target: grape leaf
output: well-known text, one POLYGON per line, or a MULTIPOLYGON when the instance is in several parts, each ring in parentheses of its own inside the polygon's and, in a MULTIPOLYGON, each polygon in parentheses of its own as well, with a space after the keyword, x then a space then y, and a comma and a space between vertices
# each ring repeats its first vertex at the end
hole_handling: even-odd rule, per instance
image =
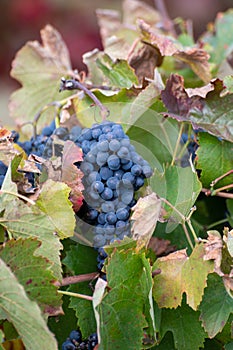
POLYGON ((0 279, 0 318, 6 318, 11 321, 19 334, 22 338, 27 350, 39 350, 43 349, 46 343, 46 349, 51 350, 57 350, 57 345, 55 339, 48 329, 44 320, 41 314, 40 308, 38 306, 34 301, 29 300, 21 284, 19 284, 16 278, 7 265, 0 258, 0 268, 1 272, 0 279))
POLYGON ((190 49, 183 47, 179 41, 174 39, 174 38, 164 34, 158 33, 157 29, 153 26, 148 25, 144 20, 138 20, 138 25, 141 32, 143 36, 144 41, 149 43, 159 49, 161 56, 172 56, 177 59, 187 63, 197 76, 205 82, 207 83, 211 80, 210 67, 208 62, 209 56, 207 52, 200 48, 195 47, 190 49))
POLYGON ((131 219, 133 222, 131 229, 132 237, 137 240, 137 244, 138 248, 147 247, 152 236, 158 220, 160 215, 161 205, 161 200, 157 197, 155 193, 149 195, 139 199, 136 205, 132 208, 133 212, 131 219))
POLYGON ((168 255, 168 256, 157 259, 153 266, 153 270, 160 269, 161 273, 154 278, 153 296, 160 307, 175 308, 181 304, 183 292, 187 294, 187 304, 195 310, 196 310, 202 299, 202 298, 206 284, 207 277, 209 273, 213 272, 213 261, 204 261, 203 258, 205 251, 202 243, 195 247, 190 257, 189 258, 184 250, 177 251, 168 255))
POLYGON ((175 121, 170 119, 166 119, 159 113, 164 111, 164 109, 158 101, 144 112, 144 106, 140 102, 136 104, 137 98, 132 105, 132 113, 130 110, 130 116, 126 122, 123 118, 122 122, 125 123, 125 129, 127 130, 127 134, 130 138, 131 142, 135 147, 138 153, 149 162, 152 168, 159 169, 157 170, 163 173, 164 165, 172 161, 173 155, 179 132, 179 124, 175 121))
POLYGON ((60 251, 62 247, 58 237, 54 234, 55 228, 50 219, 35 206, 29 207, 17 198, 17 192, 16 185, 9 180, 9 176, 7 174, 4 181, 5 188, 13 188, 13 195, 7 194, 0 196, 0 206, 1 210, 4 210, 4 214, 0 219, 0 224, 15 237, 21 237, 25 238, 32 237, 36 237, 43 244, 36 250, 36 255, 40 255, 47 258, 51 263, 51 269, 55 276, 59 281, 61 278, 61 272, 60 251))
POLYGON ((57 293, 57 288, 52 282, 54 277, 51 271, 49 269, 51 264, 44 258, 33 255, 41 243, 34 238, 22 239, 15 240, 11 240, 5 243, 4 248, 0 246, 0 258, 6 263, 25 290, 29 298, 36 301, 39 305, 43 312, 51 316, 58 315, 61 311, 61 298, 57 293))
POLYGON ((77 320, 75 316, 74 310, 68 308, 69 300, 70 300, 68 296, 64 295, 63 295, 62 299, 63 303, 62 302, 62 307, 64 314, 56 317, 49 317, 48 322, 48 326, 51 331, 55 334, 56 339, 58 343, 59 349, 62 349, 62 345, 64 341, 68 336, 71 331, 77 328, 77 320))
POLYGON ((98 23, 100 27, 100 32, 104 50, 111 58, 115 59, 129 59, 130 53, 136 53, 138 45, 141 46, 140 42, 135 46, 135 42, 138 38, 138 32, 136 29, 136 23, 138 18, 144 18, 144 20, 152 25, 156 25, 161 19, 160 14, 152 7, 140 1, 130 0, 124 0, 123 4, 122 23, 121 20, 121 16, 119 12, 112 10, 107 10, 97 9, 97 15, 98 23))
MULTIPOLYGON (((63 264, 71 271, 73 275, 77 275, 81 274, 94 272, 97 271, 96 251, 92 248, 78 244, 71 247, 63 261, 63 264)), ((91 301, 81 299, 73 297, 71 297, 69 307, 75 310, 76 316, 78 319, 78 324, 84 338, 87 338, 91 333, 96 332, 96 324, 92 305, 91 301)), ((75 285, 70 285, 67 291, 88 295, 92 295, 92 289, 88 282, 83 282, 75 285)))
MULTIPOLYGON (((32 120, 41 108, 55 100, 60 100, 59 90, 60 78, 64 75, 68 75, 72 69, 71 66, 68 50, 59 33, 59 32, 50 25, 41 30, 42 45, 37 41, 28 41, 25 46, 19 50, 12 64, 11 76, 22 84, 22 87, 16 91, 11 95, 9 107, 11 117, 22 123, 23 122, 32 120)), ((54 118, 54 113, 48 112, 48 116, 50 116, 50 120, 54 118)), ((66 92, 65 96, 71 95, 71 92, 66 92)))
POLYGON ((149 334, 152 335, 153 321, 150 317, 149 311, 151 307, 149 300, 149 296, 152 285, 151 275, 149 263, 143 254, 135 254, 135 248, 123 249, 113 249, 106 267, 109 290, 104 296, 101 303, 96 307, 100 317, 100 330, 101 342, 98 349, 138 349, 142 347, 143 331, 143 327, 148 327, 147 323, 150 324, 150 329, 149 334))
POLYGON ((172 332, 168 331, 164 336, 159 344, 152 348, 150 349, 153 350, 176 350, 175 346, 174 345, 173 335, 172 332))
POLYGON ((205 98, 201 98, 200 96, 195 96, 189 97, 184 87, 184 78, 176 74, 172 74, 168 80, 165 89, 161 94, 162 99, 169 112, 169 116, 178 120, 179 121, 189 121, 196 129, 201 128, 216 136, 232 142, 233 140, 232 104, 233 100, 233 94, 228 94, 221 97, 221 94, 224 89, 223 82, 218 79, 210 83, 214 85, 214 90, 209 92, 205 98))
POLYGON ((47 218, 51 221, 55 231, 61 239, 73 236, 74 229, 75 225, 75 218, 74 213, 72 209, 72 205, 68 198, 69 197, 70 189, 66 184, 60 182, 55 182, 52 180, 47 180, 43 185, 36 203, 41 212, 45 213, 47 218))
MULTIPOLYGON (((217 138, 207 133, 200 132, 198 135, 198 139, 199 147, 197 151, 197 163, 196 168, 201 170, 201 176, 200 178, 204 188, 209 188, 212 181, 233 169, 233 145, 231 142, 218 140, 217 138)), ((217 182, 214 188, 217 188, 228 185, 233 183, 233 174, 228 176, 217 182)))
POLYGON ((206 334, 200 323, 199 318, 199 312, 192 310, 187 304, 181 303, 183 304, 174 310, 162 309, 161 332, 162 337, 167 331, 171 331, 173 333, 175 348, 181 350, 199 350, 203 345, 206 334))
POLYGON ((207 284, 202 301, 199 307, 201 313, 200 318, 204 327, 210 338, 214 338, 217 333, 221 332, 227 321, 229 316, 233 311, 233 299, 227 292, 225 288, 221 277, 216 274, 209 274, 207 284))
POLYGON ((76 212, 81 208, 82 202, 83 197, 82 192, 84 188, 82 182, 82 178, 83 174, 74 164, 74 163, 82 160, 82 152, 80 148, 70 141, 66 141, 64 145, 63 153, 62 158, 62 182, 65 182, 71 189, 69 198, 73 205, 74 212, 76 212))
MULTIPOLYGON (((191 167, 182 168, 177 166, 170 166, 165 169, 163 175, 156 170, 151 178, 149 182, 152 189, 159 197, 167 199, 180 213, 186 217, 189 213, 197 198, 201 190, 201 184, 195 171, 194 173, 191 167)), ((182 220, 179 214, 168 206, 165 206, 169 216, 170 221, 168 223, 166 228, 168 232, 172 231, 182 220)))
POLYGON ((134 85, 138 85, 138 80, 134 72, 134 71, 129 65, 126 60, 117 60, 115 63, 107 54, 103 54, 100 58, 100 56, 96 59, 96 63, 100 70, 103 72, 107 79, 109 79, 110 83, 113 87, 125 88, 129 89, 130 88, 134 85))

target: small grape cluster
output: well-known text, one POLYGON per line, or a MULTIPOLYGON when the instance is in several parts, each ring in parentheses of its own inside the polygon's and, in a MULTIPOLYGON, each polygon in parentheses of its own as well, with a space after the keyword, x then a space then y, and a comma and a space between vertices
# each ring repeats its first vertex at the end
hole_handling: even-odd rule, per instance
POLYGON ((62 345, 62 350, 93 350, 98 343, 98 338, 96 333, 91 334, 88 338, 87 340, 82 340, 82 335, 80 331, 78 330, 74 330, 72 331, 71 331, 69 336, 66 340, 62 345))
POLYGON ((84 160, 78 165, 83 172, 84 196, 85 202, 81 211, 77 213, 79 217, 93 227, 93 244, 95 248, 100 248, 116 239, 121 240, 125 236, 130 235, 130 227, 129 220, 131 208, 136 204, 135 196, 135 192, 143 186, 145 179, 152 175, 152 170, 147 161, 142 158, 136 151, 129 138, 124 132, 122 126, 112 122, 106 121, 99 124, 95 124, 90 128, 83 129, 75 142, 83 150, 84 160))
POLYGON ((32 136, 29 140, 22 142, 19 139, 19 134, 13 131, 13 138, 14 142, 18 144, 25 152, 28 155, 33 154, 42 157, 44 154, 45 147, 47 143, 50 136, 52 135, 56 128, 54 119, 49 126, 44 127, 39 135, 32 136))

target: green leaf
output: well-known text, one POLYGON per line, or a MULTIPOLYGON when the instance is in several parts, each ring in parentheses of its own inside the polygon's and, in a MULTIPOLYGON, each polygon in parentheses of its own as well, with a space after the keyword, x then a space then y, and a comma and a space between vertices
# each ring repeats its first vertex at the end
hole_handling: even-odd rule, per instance
POLYGON ((41 314, 40 309, 36 303, 28 299, 23 287, 18 281, 7 265, 0 259, 0 268, 1 272, 0 279, 0 318, 3 316, 12 322, 20 336, 21 336, 27 350, 42 350, 46 344, 46 350, 57 350, 57 345, 55 339, 48 329, 44 320, 41 314))
MULTIPOLYGON (((212 181, 233 169, 233 145, 231 142, 218 140, 217 138, 207 133, 198 133, 198 139, 199 147, 197 151, 197 158, 198 160, 196 165, 197 169, 201 170, 201 180, 204 188, 209 188, 212 181)), ((217 188, 231 184, 233 181, 233 174, 232 174, 217 182, 214 187, 217 188)))
MULTIPOLYGON (((152 189, 159 197, 164 198, 170 202, 183 216, 187 217, 199 194, 201 190, 201 184, 195 171, 194 173, 191 167, 182 168, 177 166, 170 166, 165 169, 163 175, 156 170, 149 182, 152 189)), ((166 205, 166 210, 168 210, 170 221, 167 226, 167 232, 171 232, 182 220, 181 216, 175 211, 166 205)))
POLYGON ((213 272, 214 266, 213 261, 204 261, 203 258, 205 252, 203 244, 198 244, 194 249, 190 257, 187 256, 185 250, 177 251, 166 256, 167 257, 158 258, 153 266, 153 270, 160 269, 161 273, 154 277, 154 281, 153 294, 154 298, 160 307, 175 308, 181 304, 183 293, 186 293, 187 299, 187 304, 195 310, 196 310, 201 301, 207 282, 207 277, 209 273, 213 272))
POLYGON ((174 345, 173 335, 172 332, 168 331, 164 336, 159 344, 151 349, 152 350, 176 350, 175 346, 174 345))
POLYGON ((44 183, 39 196, 36 202, 36 204, 41 211, 46 214, 47 218, 51 221, 55 231, 61 239, 73 236, 75 224, 75 216, 72 207, 72 205, 68 198, 71 190, 65 183, 57 182, 49 179, 44 183))
MULTIPOLYGON (((97 271, 97 260, 96 262, 97 253, 93 250, 95 249, 79 244, 71 247, 67 253, 65 258, 62 263, 71 271, 73 275, 85 274, 97 271)), ((71 297, 69 307, 75 310, 76 317, 78 318, 78 326, 80 327, 83 337, 87 338, 91 333, 96 332, 96 324, 92 305, 91 301, 81 299, 73 297, 71 297)), ((92 289, 89 282, 83 282, 75 285, 71 285, 68 289, 69 292, 80 293, 80 294, 91 295, 93 294, 92 289)))
MULTIPOLYGON (((22 87, 12 94, 11 96, 9 108, 11 117, 21 122, 31 121, 42 107, 53 101, 62 99, 66 96, 71 94, 71 92, 66 92, 65 94, 59 95, 59 86, 61 77, 68 74, 72 70, 68 50, 58 31, 54 29, 51 25, 47 25, 41 32, 42 44, 37 41, 30 41, 20 50, 18 52, 12 64, 11 76, 22 84, 22 87)), ((48 117, 51 121, 54 117, 54 113, 50 110, 44 120, 47 121, 48 117)))
POLYGON ((5 243, 4 247, 0 247, 0 258, 6 263, 25 290, 29 298, 37 302, 44 313, 46 313, 51 316, 56 315, 61 311, 61 298, 59 294, 57 294, 57 288, 52 282, 54 278, 53 273, 49 270, 51 263, 44 258, 33 255, 40 245, 40 242, 33 238, 25 239, 11 240, 5 243))
POLYGON ((59 315, 56 317, 50 317, 48 320, 48 325, 50 330, 54 333, 58 343, 60 349, 62 348, 62 344, 67 337, 68 337, 70 332, 75 329, 77 328, 77 320, 75 316, 74 310, 73 310, 68 307, 69 301, 69 297, 64 295, 63 296, 62 298, 63 302, 62 307, 64 314, 65 315, 59 315))
POLYGON ((150 108, 145 108, 144 105, 140 105, 136 103, 137 99, 133 103, 130 112, 130 118, 123 120, 127 134, 130 138, 138 153, 149 162, 152 168, 156 168, 159 172, 163 172, 164 164, 170 163, 172 160, 178 137, 179 131, 179 125, 176 121, 169 119, 164 119, 162 113, 165 109, 160 102, 156 101, 154 105, 150 108))
MULTIPOLYGON (((110 95, 110 96, 105 95, 102 91, 97 90, 94 92, 96 96, 106 108, 110 111, 109 120, 119 123, 127 122, 129 118, 130 112, 131 102, 135 99, 136 95, 134 91, 125 89, 121 89, 120 91, 110 95)), ((97 106, 93 106, 93 102, 90 98, 85 96, 84 98, 80 100, 77 97, 73 100, 76 113, 78 119, 83 126, 87 127, 91 127, 92 123, 101 122, 102 118, 100 114, 100 110, 97 106)))
POLYGON ((203 345, 206 334, 201 326, 199 319, 199 312, 192 310, 187 304, 181 303, 183 305, 174 310, 162 309, 161 333, 162 337, 167 331, 171 331, 173 333, 175 348, 179 350, 199 350, 203 345))
POLYGON ((96 63, 100 70, 103 72, 107 79, 109 79, 110 83, 113 87, 125 88, 129 89, 130 88, 134 85, 138 85, 138 80, 134 72, 134 71, 129 65, 126 60, 118 60, 115 62, 106 54, 104 54, 96 59, 96 63))
POLYGON ((16 238, 20 237, 24 238, 33 237, 37 238, 42 244, 36 251, 35 255, 40 255, 48 259, 51 263, 51 269, 55 277, 59 280, 61 280, 61 272, 60 251, 62 247, 58 237, 54 233, 55 229, 50 219, 35 206, 28 206, 14 196, 8 194, 0 197, 0 207, 4 208, 4 213, 3 217, 0 217, 0 224, 12 235, 16 238))
POLYGON ((99 349, 127 349, 140 349, 142 345, 143 335, 143 329, 147 330, 148 324, 150 324, 149 335, 152 336, 153 322, 150 318, 149 310, 152 308, 149 302, 149 296, 152 286, 151 273, 151 269, 143 253, 137 254, 133 248, 128 249, 116 249, 110 254, 108 262, 106 266, 107 275, 109 290, 103 297, 102 301, 96 309, 100 317, 100 342, 99 349))
POLYGON ((222 278, 216 274, 210 274, 208 277, 207 287, 205 291, 203 299, 199 307, 201 313, 200 318, 204 327, 210 338, 213 338, 218 333, 222 330, 227 321, 229 316, 233 311, 233 300, 227 292, 224 286, 222 278))

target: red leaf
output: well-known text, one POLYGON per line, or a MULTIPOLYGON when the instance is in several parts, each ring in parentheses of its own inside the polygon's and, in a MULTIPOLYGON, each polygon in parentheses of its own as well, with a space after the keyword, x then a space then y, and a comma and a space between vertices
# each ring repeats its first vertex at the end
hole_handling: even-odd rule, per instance
POLYGON ((74 211, 78 211, 82 205, 83 197, 82 192, 84 188, 82 182, 83 173, 73 164, 82 160, 82 150, 71 141, 66 141, 64 145, 62 161, 62 181, 66 183, 71 189, 70 198, 69 198, 73 205, 74 211))

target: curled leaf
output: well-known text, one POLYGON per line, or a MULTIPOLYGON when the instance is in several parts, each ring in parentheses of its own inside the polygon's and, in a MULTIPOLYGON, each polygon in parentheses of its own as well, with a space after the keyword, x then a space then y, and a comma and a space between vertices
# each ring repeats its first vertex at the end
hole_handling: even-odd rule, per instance
POLYGON ((160 215, 161 207, 161 201, 155 193, 153 193, 143 198, 140 198, 137 203, 133 208, 133 213, 131 219, 133 222, 131 231, 134 239, 137 240, 137 244, 139 248, 142 247, 147 247, 155 228, 160 215))

